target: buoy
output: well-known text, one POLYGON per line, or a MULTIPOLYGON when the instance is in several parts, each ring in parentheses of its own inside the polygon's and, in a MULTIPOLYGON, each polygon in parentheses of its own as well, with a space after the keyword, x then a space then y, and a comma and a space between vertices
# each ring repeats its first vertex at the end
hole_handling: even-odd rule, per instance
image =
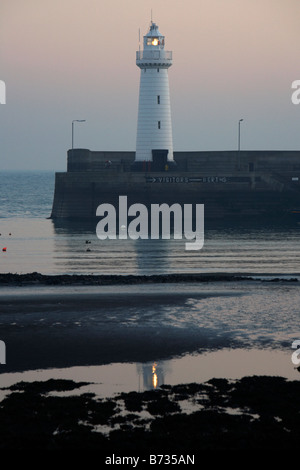
POLYGON ((5 247, 1 249, 3 250, 1 251, 6 252, 7 248, 8 247, 5 247))

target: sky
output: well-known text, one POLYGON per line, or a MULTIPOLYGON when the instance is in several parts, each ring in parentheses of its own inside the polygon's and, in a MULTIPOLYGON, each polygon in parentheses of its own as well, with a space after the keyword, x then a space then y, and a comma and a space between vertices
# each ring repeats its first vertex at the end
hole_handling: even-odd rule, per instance
POLYGON ((6 104, 0 104, 0 170, 35 170, 66 171, 67 151, 72 145, 72 120, 85 118, 86 122, 74 124, 74 147, 95 150, 124 150, 135 151, 140 70, 135 63, 135 53, 139 46, 139 29, 141 37, 148 32, 151 17, 165 36, 166 49, 173 51, 173 65, 169 70, 174 151, 203 151, 236 150, 238 143, 238 122, 241 118, 241 150, 300 150, 300 106, 292 103, 292 82, 300 79, 299 55, 300 51, 300 0, 55 0, 0 0, 0 79, 6 83, 6 104))

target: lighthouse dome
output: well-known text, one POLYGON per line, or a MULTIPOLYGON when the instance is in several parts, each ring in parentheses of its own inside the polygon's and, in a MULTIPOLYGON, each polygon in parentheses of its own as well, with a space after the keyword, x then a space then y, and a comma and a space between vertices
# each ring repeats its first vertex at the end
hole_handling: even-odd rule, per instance
POLYGON ((145 35, 148 37, 158 36, 162 36, 162 34, 160 33, 158 29, 158 25, 156 25, 156 23, 151 22, 150 28, 148 33, 145 35))

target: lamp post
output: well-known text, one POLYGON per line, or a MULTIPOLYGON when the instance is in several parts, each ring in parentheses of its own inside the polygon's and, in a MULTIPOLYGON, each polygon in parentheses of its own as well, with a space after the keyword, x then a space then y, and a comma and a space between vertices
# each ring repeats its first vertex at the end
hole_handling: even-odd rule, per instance
POLYGON ((240 125, 243 120, 244 119, 240 119, 238 123, 238 168, 240 171, 240 125))
POLYGON ((73 154, 74 140, 74 122, 86 122, 86 120, 73 120, 72 123, 72 152, 73 154))

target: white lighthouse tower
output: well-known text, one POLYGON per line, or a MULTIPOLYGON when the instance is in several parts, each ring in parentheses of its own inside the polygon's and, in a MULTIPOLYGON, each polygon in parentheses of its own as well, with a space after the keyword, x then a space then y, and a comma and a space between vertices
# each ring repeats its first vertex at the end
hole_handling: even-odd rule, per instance
POLYGON ((173 157, 173 145, 169 87, 168 70, 172 63, 172 51, 165 51, 165 38, 159 31, 157 25, 151 21, 150 29, 143 39, 143 50, 136 53, 136 64, 141 69, 139 99, 136 151, 134 169, 142 171, 146 166, 148 170, 164 170, 173 168, 175 164, 173 157))

